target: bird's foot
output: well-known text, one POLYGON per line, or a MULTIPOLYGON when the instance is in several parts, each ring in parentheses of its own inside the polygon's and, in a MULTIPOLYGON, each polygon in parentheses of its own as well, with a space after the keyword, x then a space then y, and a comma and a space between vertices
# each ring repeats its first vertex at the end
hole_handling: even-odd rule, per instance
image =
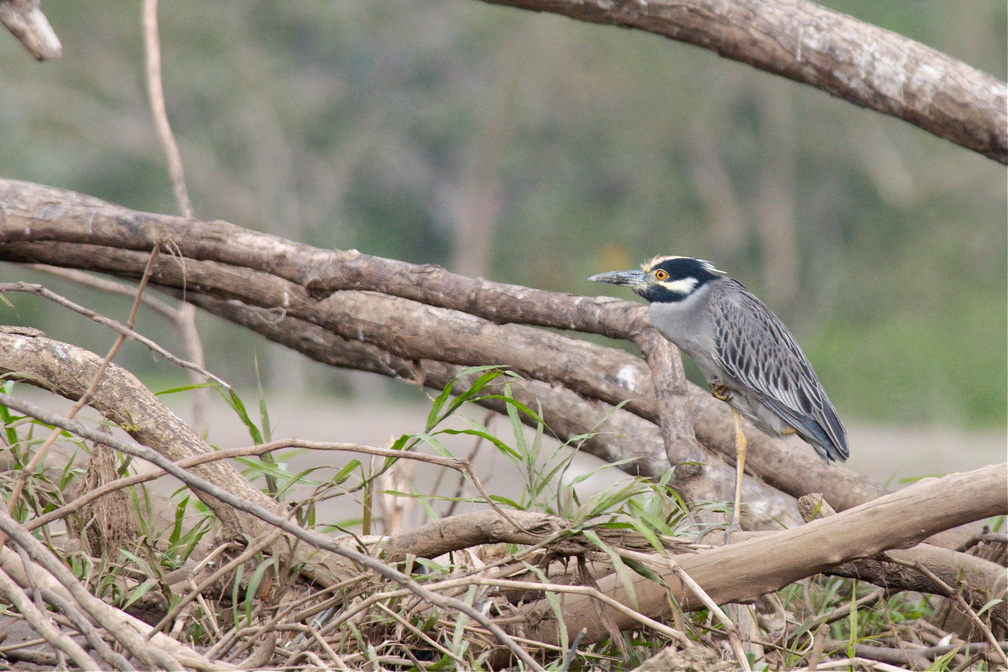
POLYGON ((731 400, 732 396, 725 385, 711 383, 710 385, 711 393, 716 399, 727 402, 731 400))
POLYGON ((737 521, 733 521, 729 523, 714 523, 703 525, 695 538, 694 543, 701 544, 706 537, 713 532, 720 530, 724 530, 724 545, 730 544, 730 535, 735 532, 741 531, 741 524, 737 521))

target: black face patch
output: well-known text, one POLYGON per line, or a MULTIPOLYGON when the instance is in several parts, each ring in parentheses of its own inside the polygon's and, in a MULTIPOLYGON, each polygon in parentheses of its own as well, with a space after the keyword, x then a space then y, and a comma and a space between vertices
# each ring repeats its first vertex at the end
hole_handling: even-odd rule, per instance
POLYGON ((651 302, 674 302, 683 300, 705 284, 720 277, 720 272, 708 261, 685 257, 657 257, 643 265, 643 270, 650 281, 647 285, 636 289, 639 295, 651 302))

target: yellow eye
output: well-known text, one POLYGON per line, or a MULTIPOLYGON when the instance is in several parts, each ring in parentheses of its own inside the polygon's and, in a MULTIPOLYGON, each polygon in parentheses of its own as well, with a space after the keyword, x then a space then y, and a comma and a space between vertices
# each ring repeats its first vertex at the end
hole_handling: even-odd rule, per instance
POLYGON ((654 277, 659 281, 666 281, 669 277, 669 273, 663 269, 659 269, 654 273, 654 277))

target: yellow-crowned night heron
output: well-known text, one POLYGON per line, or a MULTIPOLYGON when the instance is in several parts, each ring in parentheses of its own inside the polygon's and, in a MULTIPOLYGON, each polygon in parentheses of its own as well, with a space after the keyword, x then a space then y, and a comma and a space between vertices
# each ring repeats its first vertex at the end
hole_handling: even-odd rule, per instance
POLYGON ((659 332, 694 359, 717 398, 728 403, 734 413, 737 460, 737 474, 732 528, 739 526, 742 482, 747 444, 740 422, 740 414, 772 437, 796 433, 826 461, 848 459, 847 433, 813 369, 792 334, 770 309, 736 280, 729 278, 707 261, 686 257, 658 256, 643 265, 641 270, 604 273, 591 277, 590 281, 628 286, 650 302, 651 320, 659 332))

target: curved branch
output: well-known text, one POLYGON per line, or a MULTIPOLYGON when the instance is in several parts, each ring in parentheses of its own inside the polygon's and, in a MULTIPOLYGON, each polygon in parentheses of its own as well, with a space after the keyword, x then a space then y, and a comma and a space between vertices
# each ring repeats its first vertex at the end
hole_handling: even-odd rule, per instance
POLYGON ((903 36, 804 0, 751 0, 747 1, 693 0, 686 2, 641 2, 637 0, 483 0, 489 3, 560 14, 582 21, 643 30, 715 51, 720 55, 823 90, 852 103, 903 119, 933 134, 1003 163, 1008 163, 1008 90, 1005 83, 960 61, 903 36))
MULTIPOLYGON (((640 359, 622 351, 575 340, 523 325, 540 325, 633 340, 651 328, 643 305, 615 299, 575 296, 460 277, 437 267, 415 265, 348 252, 323 250, 247 230, 221 221, 207 222, 134 211, 73 192, 12 180, 0 180, 0 260, 50 264, 136 277, 153 245, 163 245, 172 252, 159 258, 151 283, 186 294, 190 300, 250 327, 324 361, 340 360, 349 366, 437 385, 416 362, 437 360, 443 365, 505 364, 551 385, 560 384, 570 393, 611 405, 627 402, 624 408, 652 424, 660 421, 650 370, 640 359), (313 327, 286 338, 275 325, 293 318, 313 327), (421 341, 420 334, 444 345, 444 352, 421 341), (320 341, 337 350, 326 356, 320 341)), ((871 480, 835 465, 827 467, 806 447, 760 436, 758 448, 750 452, 751 473, 793 496, 819 491, 840 510, 877 496, 883 490, 871 480)), ((734 459, 733 437, 725 437, 724 405, 692 385, 686 385, 695 432, 702 444, 734 459)), ((568 437, 594 430, 595 423, 574 427, 568 437)))
MULTIPOLYGON (((744 541, 701 553, 676 556, 679 566, 718 604, 749 601, 801 579, 859 558, 867 558, 889 549, 910 547, 936 532, 992 516, 1008 514, 1008 496, 1003 488, 1008 475, 1008 465, 1001 464, 920 482, 905 489, 827 518, 819 519, 795 529, 767 534, 754 534, 744 541)), ((587 642, 609 635, 602 617, 585 596, 569 596, 563 607, 563 622, 568 630, 588 629, 587 642)), ((669 609, 668 593, 642 576, 633 580, 637 609, 655 618, 669 609)), ((535 604, 524 613, 527 622, 539 624, 525 632, 539 641, 558 642, 558 634, 550 605, 535 604)), ((652 565, 652 569, 660 575, 681 608, 690 609, 703 606, 691 591, 685 590, 672 567, 652 565)), ((626 604, 633 603, 620 577, 608 577, 598 582, 600 590, 626 604)), ((979 588, 993 590, 993 596, 1004 596, 1006 583, 1002 571, 993 586, 981 584, 979 588)), ((618 611, 600 607, 620 628, 633 626, 618 611)))
MULTIPOLYGON (((91 429, 76 421, 67 419, 20 399, 0 393, 0 404, 97 443, 111 447, 127 455, 151 462, 184 483, 193 490, 212 496, 262 522, 280 529, 312 546, 329 551, 401 585, 422 599, 439 608, 457 610, 486 628, 529 668, 537 670, 543 669, 504 631, 480 611, 460 600, 435 594, 401 572, 325 535, 301 527, 276 511, 276 506, 262 506, 249 499, 242 498, 208 480, 183 469, 154 450, 133 440, 121 440, 91 429)), ((23 540, 27 539, 40 545, 25 529, 0 510, 0 524, 5 532, 18 543, 25 546, 32 558, 50 570, 46 558, 32 553, 23 540), (13 525, 5 524, 8 519, 13 525)))
MULTIPOLYGON (((87 403, 108 419, 124 429, 141 444, 151 447, 174 463, 192 456, 213 451, 131 374, 115 364, 110 364, 87 403)), ((44 386, 71 400, 79 399, 102 362, 100 357, 84 349, 47 338, 39 332, 26 334, 23 330, 0 328, 0 374, 7 378, 22 378, 33 384, 44 386)), ((192 471, 221 489, 271 511, 279 510, 279 504, 256 489, 227 461, 215 461, 193 467, 192 471)), ((210 507, 221 522, 225 536, 256 535, 269 530, 257 518, 204 491, 196 491, 197 495, 210 507)), ((326 558, 315 556, 312 564, 323 566, 337 576, 347 571, 346 563, 334 556, 326 558)))

